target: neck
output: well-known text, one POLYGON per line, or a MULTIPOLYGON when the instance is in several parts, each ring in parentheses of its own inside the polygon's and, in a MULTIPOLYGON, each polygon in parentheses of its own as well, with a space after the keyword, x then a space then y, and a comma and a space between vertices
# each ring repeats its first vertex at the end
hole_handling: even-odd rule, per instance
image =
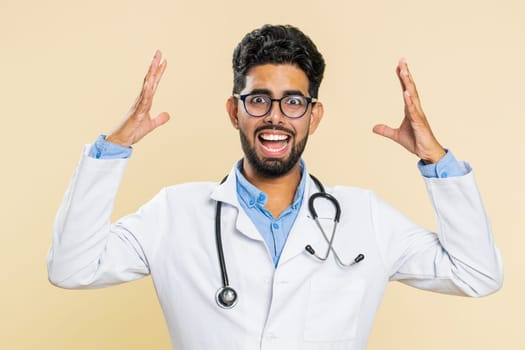
POLYGON ((248 162, 244 159, 243 164, 243 173, 247 180, 268 196, 266 208, 276 219, 288 206, 292 205, 297 188, 301 180, 301 174, 299 162, 287 173, 278 177, 268 177, 256 172, 253 168, 249 166, 248 162))

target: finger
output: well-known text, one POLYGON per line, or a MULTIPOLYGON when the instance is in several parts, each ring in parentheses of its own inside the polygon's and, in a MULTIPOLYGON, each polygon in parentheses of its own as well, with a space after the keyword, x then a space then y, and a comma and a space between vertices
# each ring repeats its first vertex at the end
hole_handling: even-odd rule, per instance
POLYGON ((144 78, 143 83, 143 88, 141 92, 141 96, 149 91, 151 91, 151 89, 154 85, 155 77, 159 69, 160 62, 162 58, 162 53, 157 49, 153 57, 149 67, 147 73, 144 78))
POLYGON ((167 61, 164 59, 160 62, 159 66, 158 71, 155 77, 155 80, 153 84, 153 94, 155 93, 159 83, 166 69, 167 65, 167 61))
POLYGON ((161 51, 157 49, 155 52, 149 67, 146 75, 144 79, 144 82, 150 81, 151 77, 155 75, 158 69, 159 64, 162 58, 162 55, 161 51))
POLYGON ((143 103, 144 96, 147 91, 148 87, 152 85, 149 81, 152 75, 155 71, 157 69, 155 63, 157 59, 158 61, 158 56, 162 53, 157 49, 155 52, 151 62, 148 68, 148 70, 145 76, 144 75, 143 84, 141 90, 134 103, 132 108, 136 110, 141 103, 143 103))
POLYGON ((400 59, 399 65, 400 71, 399 76, 402 81, 403 86, 405 87, 404 91, 407 91, 415 108, 416 108, 421 116, 424 116, 424 113, 421 104, 418 92, 416 86, 407 64, 406 59, 400 59))
POLYGON ((390 139, 397 142, 398 137, 398 133, 397 129, 394 129, 386 125, 382 124, 379 124, 374 126, 372 131, 377 134, 390 139))
POLYGON ((416 91, 415 84, 410 73, 407 62, 405 58, 401 58, 398 63, 397 70, 398 77, 404 90, 410 90, 411 93, 413 96, 416 91))
POLYGON ((418 92, 414 81, 405 58, 401 58, 398 64, 398 76, 401 82, 404 91, 408 91, 411 97, 412 95, 412 100, 421 113, 423 112, 421 106, 418 92))
POLYGON ((413 96, 412 97, 407 89, 403 94, 405 105, 405 117, 413 123, 424 124, 428 124, 428 122, 425 115, 414 101, 413 96))
POLYGON ((153 128, 154 129, 168 122, 170 118, 170 115, 166 112, 161 112, 163 113, 159 113, 153 120, 152 118, 153 128))
POLYGON ((152 103, 156 82, 155 84, 156 78, 158 74, 160 63, 162 59, 162 54, 160 50, 156 50, 148 71, 144 79, 143 87, 136 104, 136 108, 138 113, 146 113, 150 110, 152 103))
POLYGON ((156 84, 157 82, 157 78, 161 69, 161 63, 163 62, 161 50, 156 50, 155 54, 150 65, 148 72, 144 79, 144 84, 149 86, 143 91, 147 93, 155 91, 156 84))
POLYGON ((406 61, 405 58, 401 58, 398 62, 397 66, 396 67, 396 74, 399 80, 402 90, 403 91, 407 90, 406 89, 406 87, 401 76, 401 70, 402 62, 406 61))
POLYGON ((145 82, 143 86, 143 89, 134 107, 134 113, 132 114, 143 115, 148 114, 150 110, 152 105, 152 98, 151 83, 149 82, 145 82))

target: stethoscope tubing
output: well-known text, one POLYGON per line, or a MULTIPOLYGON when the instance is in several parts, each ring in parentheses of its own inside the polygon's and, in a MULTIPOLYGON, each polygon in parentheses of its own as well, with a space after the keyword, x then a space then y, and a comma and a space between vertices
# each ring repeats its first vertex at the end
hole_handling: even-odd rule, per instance
MULTIPOLYGON (((340 220, 341 210, 339 203, 336 198, 330 194, 326 193, 324 187, 317 178, 310 174, 310 176, 320 191, 310 196, 308 204, 309 211, 321 232, 328 245, 326 253, 324 257, 320 257, 309 244, 304 248, 307 252, 321 261, 326 261, 331 251, 339 265, 343 267, 349 267, 359 262, 364 259, 364 255, 360 254, 352 261, 347 264, 343 263, 333 246, 337 226, 340 220), (335 209, 334 222, 330 239, 320 223, 315 206, 315 199, 322 198, 328 200, 333 204, 335 209)), ((221 217, 222 202, 218 200, 216 206, 215 229, 216 243, 220 268, 221 272, 222 286, 217 291, 215 295, 216 301, 220 308, 228 309, 233 308, 237 303, 238 299, 238 295, 235 289, 230 286, 227 271, 222 242, 221 217)), ((221 182, 222 185, 227 180, 227 175, 221 182)))
POLYGON ((308 202, 309 210, 321 233, 328 245, 326 252, 324 257, 319 256, 309 244, 305 248, 306 251, 319 260, 323 262, 327 260, 331 251, 333 253, 337 263, 343 267, 349 267, 359 262, 364 259, 364 255, 360 254, 352 261, 348 263, 344 263, 337 253, 333 245, 337 226, 340 220, 341 210, 340 205, 336 198, 325 192, 317 192, 310 197, 308 202), (329 238, 321 224, 315 208, 315 199, 322 198, 328 200, 333 204, 335 211, 333 222, 332 234, 329 238))
MULTIPOLYGON (((216 302, 221 308, 228 309, 233 308, 236 304, 238 300, 238 296, 236 290, 229 285, 229 281, 227 271, 222 242, 221 217, 222 205, 222 201, 217 201, 216 208, 215 226, 216 242, 217 249, 222 282, 222 286, 217 291, 215 295, 216 302)), ((221 182, 221 184, 225 182, 227 178, 226 175, 221 182)))

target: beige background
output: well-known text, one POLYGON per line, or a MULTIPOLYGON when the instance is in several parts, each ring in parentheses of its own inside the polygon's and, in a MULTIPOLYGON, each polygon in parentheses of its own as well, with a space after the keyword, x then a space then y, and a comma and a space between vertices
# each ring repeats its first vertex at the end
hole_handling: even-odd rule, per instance
POLYGON ((311 36, 323 53, 328 65, 320 96, 327 112, 305 155, 310 170, 328 184, 345 184, 372 188, 423 226, 434 228, 434 218, 413 157, 396 145, 371 133, 374 123, 398 124, 402 114, 402 100, 394 70, 398 58, 406 55, 438 139, 474 167, 504 260, 506 277, 503 289, 493 296, 476 300, 427 293, 395 283, 389 285, 370 340, 369 349, 525 349, 523 251, 525 253, 523 187, 524 159, 525 6, 522 0, 362 1, 205 1, 28 1, 0 0, 0 108, 2 120, 1 208, 0 347, 6 349, 169 349, 168 335, 150 279, 97 291, 67 291, 50 286, 46 278, 45 259, 51 236, 53 219, 84 143, 90 143, 99 133, 109 131, 118 123, 134 99, 155 48, 161 48, 170 62, 153 110, 171 112, 172 122, 137 145, 117 202, 115 217, 133 211, 165 185, 192 180, 219 180, 241 155, 237 133, 229 124, 223 105, 231 89, 230 53, 244 33, 265 23, 294 23, 311 36))

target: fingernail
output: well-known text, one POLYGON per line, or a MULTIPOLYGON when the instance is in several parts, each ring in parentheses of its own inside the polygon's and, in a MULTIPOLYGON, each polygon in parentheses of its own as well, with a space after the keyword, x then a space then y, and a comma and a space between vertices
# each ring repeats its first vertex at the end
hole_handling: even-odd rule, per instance
POLYGON ((404 92, 407 97, 410 97, 411 96, 409 91, 407 90, 404 91, 404 92))

